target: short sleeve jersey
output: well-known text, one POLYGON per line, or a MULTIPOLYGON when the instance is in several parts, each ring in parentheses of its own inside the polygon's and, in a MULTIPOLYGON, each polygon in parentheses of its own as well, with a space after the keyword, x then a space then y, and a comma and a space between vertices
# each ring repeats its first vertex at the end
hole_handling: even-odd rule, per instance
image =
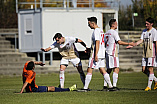
POLYGON ((98 54, 97 53, 98 58, 105 58, 105 48, 104 37, 104 33, 102 29, 101 28, 97 28, 93 31, 92 36, 92 41, 91 50, 92 50, 91 54, 91 58, 94 58, 95 53, 96 43, 97 40, 100 41, 98 54))
POLYGON ((147 29, 144 29, 141 35, 141 38, 139 38, 143 40, 143 56, 144 58, 155 57, 155 41, 157 41, 157 30, 154 28, 150 29, 152 30, 147 31, 147 29))
POLYGON ((115 56, 113 57, 118 57, 119 47, 118 42, 120 39, 120 38, 117 31, 116 31, 112 29, 108 30, 105 34, 105 38, 106 48, 106 52, 110 55, 115 56))
POLYGON ((33 87, 34 88, 38 88, 38 87, 35 83, 35 77, 36 73, 32 70, 26 70, 28 63, 25 63, 23 70, 23 75, 22 73, 23 79, 23 83, 28 82, 28 84, 25 89, 27 93, 28 92, 32 92, 33 87))
POLYGON ((77 41, 77 38, 71 37, 65 37, 65 42, 63 44, 59 44, 56 42, 55 42, 50 46, 53 50, 53 48, 58 48, 59 52, 62 56, 63 58, 67 59, 74 58, 78 57, 77 54, 78 53, 76 48, 75 47, 74 43, 77 41))

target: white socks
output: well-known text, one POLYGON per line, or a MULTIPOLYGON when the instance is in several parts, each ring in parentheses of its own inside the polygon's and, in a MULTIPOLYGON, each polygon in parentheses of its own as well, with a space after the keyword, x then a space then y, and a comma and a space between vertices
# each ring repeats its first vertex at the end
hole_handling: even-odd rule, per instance
POLYGON ((105 82, 107 82, 109 86, 109 88, 113 87, 111 81, 110 82, 110 77, 108 73, 105 73, 104 75, 104 84, 107 84, 105 82))
POLYGON ((59 75, 60 79, 60 87, 63 88, 64 88, 64 81, 65 79, 64 74, 64 70, 62 69, 60 69, 60 77, 59 75))
POLYGON ((148 82, 148 86, 150 89, 153 81, 154 75, 154 73, 151 73, 152 74, 149 74, 148 82))
POLYGON ((113 73, 113 86, 116 87, 118 79, 118 74, 114 72, 113 73))
POLYGON ((88 89, 88 87, 92 77, 92 73, 87 73, 85 80, 85 82, 84 89, 88 89))
MULTIPOLYGON (((118 74, 114 72, 113 73, 113 86, 116 87, 118 79, 118 74)), ((107 83, 105 79, 104 82, 104 86, 107 86, 107 83)))

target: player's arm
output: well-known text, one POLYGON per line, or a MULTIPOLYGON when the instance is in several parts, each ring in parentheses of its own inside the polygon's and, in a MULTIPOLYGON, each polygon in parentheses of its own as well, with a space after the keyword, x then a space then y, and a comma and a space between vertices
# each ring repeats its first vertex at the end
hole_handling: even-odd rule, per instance
POLYGON ((45 64, 41 62, 35 61, 34 60, 34 64, 37 65, 44 66, 45 64))
POLYGON ((86 48, 87 48, 85 43, 80 39, 77 39, 77 42, 84 46, 86 48))
POLYGON ((43 48, 41 48, 42 51, 47 52, 51 50, 53 48, 49 47, 45 49, 43 48))
POLYGON ((90 53, 90 48, 88 48, 85 43, 85 41, 84 43, 81 39, 77 39, 77 42, 84 46, 86 48, 85 53, 90 53))
POLYGON ((20 93, 20 94, 23 93, 24 90, 28 84, 28 82, 25 82, 22 87, 20 93))
POLYGON ((132 45, 130 45, 125 48, 131 48, 140 44, 143 42, 143 39, 141 39, 135 43, 134 44, 134 45, 130 46, 132 45))
MULTIPOLYGON (((35 61, 33 61, 35 65, 37 65, 44 66, 45 64, 41 62, 35 61)), ((25 62, 27 63, 31 62, 29 61, 25 62)))
POLYGON ((134 43, 133 42, 127 43, 129 42, 124 42, 120 40, 118 42, 119 45, 129 45, 134 46, 134 43))
POLYGON ((96 46, 95 44, 96 48, 95 53, 95 58, 94 56, 96 63, 98 60, 98 58, 97 53, 98 55, 100 41, 98 40, 96 40, 96 46))
POLYGON ((141 39, 135 43, 135 47, 136 46, 140 44, 143 43, 143 39, 141 39))

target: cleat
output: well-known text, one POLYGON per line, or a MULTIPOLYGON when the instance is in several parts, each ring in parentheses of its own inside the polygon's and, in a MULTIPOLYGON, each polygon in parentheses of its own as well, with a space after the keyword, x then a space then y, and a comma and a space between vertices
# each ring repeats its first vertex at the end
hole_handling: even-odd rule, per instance
POLYGON ((154 86, 154 90, 157 90, 157 81, 154 86))
POLYGON ((151 89, 152 88, 146 87, 145 91, 150 91, 151 89))
POLYGON ((89 88, 87 89, 76 90, 79 92, 86 92, 91 91, 89 88))
POLYGON ((73 86, 69 87, 70 91, 78 90, 77 89, 77 85, 75 83, 73 86))
POLYGON ((61 88, 60 84, 59 83, 58 88, 61 88))
POLYGON ((108 87, 106 86, 105 85, 101 91, 108 91, 108 87))
POLYGON ((112 88, 116 91, 117 91, 121 90, 117 87, 114 87, 112 88))
POLYGON ((112 87, 110 89, 109 87, 107 91, 117 91, 112 87))

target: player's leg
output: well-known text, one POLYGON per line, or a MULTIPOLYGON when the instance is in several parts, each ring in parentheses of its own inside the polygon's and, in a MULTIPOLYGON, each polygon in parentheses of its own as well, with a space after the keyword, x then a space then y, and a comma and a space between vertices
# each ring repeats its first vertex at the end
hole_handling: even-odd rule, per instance
POLYGON ((151 90, 151 86, 153 81, 154 76, 153 67, 148 67, 150 72, 148 79, 148 85, 146 89, 144 90, 147 91, 151 90))
POLYGON ((83 89, 88 90, 88 87, 90 82, 92 78, 93 67, 95 67, 94 58, 89 58, 89 61, 87 70, 87 74, 85 80, 85 84, 83 89))
POLYGON ((85 76, 84 72, 82 68, 82 64, 81 66, 78 66, 77 69, 80 75, 81 80, 82 82, 84 86, 85 84, 85 76))
POLYGON ((110 76, 111 71, 112 73, 113 68, 107 68, 107 72, 110 76))
POLYGON ((49 89, 46 91, 51 92, 59 92, 68 91, 72 91, 77 90, 77 88, 76 84, 68 88, 60 88, 52 86, 46 87, 49 89))
POLYGON ((148 68, 148 66, 147 68, 148 58, 142 58, 142 72, 148 76, 148 78, 150 73, 148 68))
POLYGON ((65 65, 60 65, 60 72, 59 76, 60 80, 60 87, 63 88, 64 88, 65 75, 64 74, 66 67, 65 65))
MULTIPOLYGON (((110 55, 106 53, 105 52, 106 59, 105 57, 106 60, 106 64, 107 72, 110 76, 111 71, 112 73, 112 69, 111 66, 113 65, 109 65, 113 63, 110 62, 111 58, 110 60, 110 55)), ((104 88, 102 89, 107 89, 107 83, 108 82, 104 81, 104 88)))
POLYGON ((74 58, 76 59, 71 59, 70 62, 72 63, 74 67, 76 67, 80 75, 80 78, 84 86, 85 84, 85 76, 82 66, 81 60, 78 58, 74 58))
POLYGON ((118 76, 119 72, 119 68, 117 66, 115 69, 114 67, 113 78, 113 87, 116 87, 117 86, 118 76))
POLYGON ((111 82, 109 74, 106 72, 104 67, 100 67, 99 69, 101 74, 103 75, 104 79, 104 83, 106 83, 106 81, 109 86, 109 88, 112 88, 113 87, 111 82))
POLYGON ((142 72, 148 76, 148 78, 150 73, 149 70, 147 66, 142 66, 142 72))
MULTIPOLYGON (((104 80, 104 85, 103 89, 105 90, 106 89, 107 90, 108 89, 106 80, 104 80)), ((109 76, 112 71, 112 69, 108 68, 107 71, 108 75, 109 73, 109 76)))
POLYGON ((93 70, 92 68, 87 68, 87 75, 86 75, 84 88, 85 89, 87 90, 90 82, 92 78, 92 74, 93 70))
POLYGON ((64 84, 65 78, 64 74, 65 70, 68 65, 68 60, 67 59, 63 59, 62 57, 60 65, 60 72, 59 76, 60 82, 60 87, 63 88, 64 88, 64 84))
POLYGON ((148 79, 148 85, 146 89, 144 90, 147 91, 151 90, 151 86, 153 81, 154 75, 153 67, 154 63, 152 62, 154 62, 154 58, 147 58, 148 60, 147 66, 149 70, 150 73, 148 79))

